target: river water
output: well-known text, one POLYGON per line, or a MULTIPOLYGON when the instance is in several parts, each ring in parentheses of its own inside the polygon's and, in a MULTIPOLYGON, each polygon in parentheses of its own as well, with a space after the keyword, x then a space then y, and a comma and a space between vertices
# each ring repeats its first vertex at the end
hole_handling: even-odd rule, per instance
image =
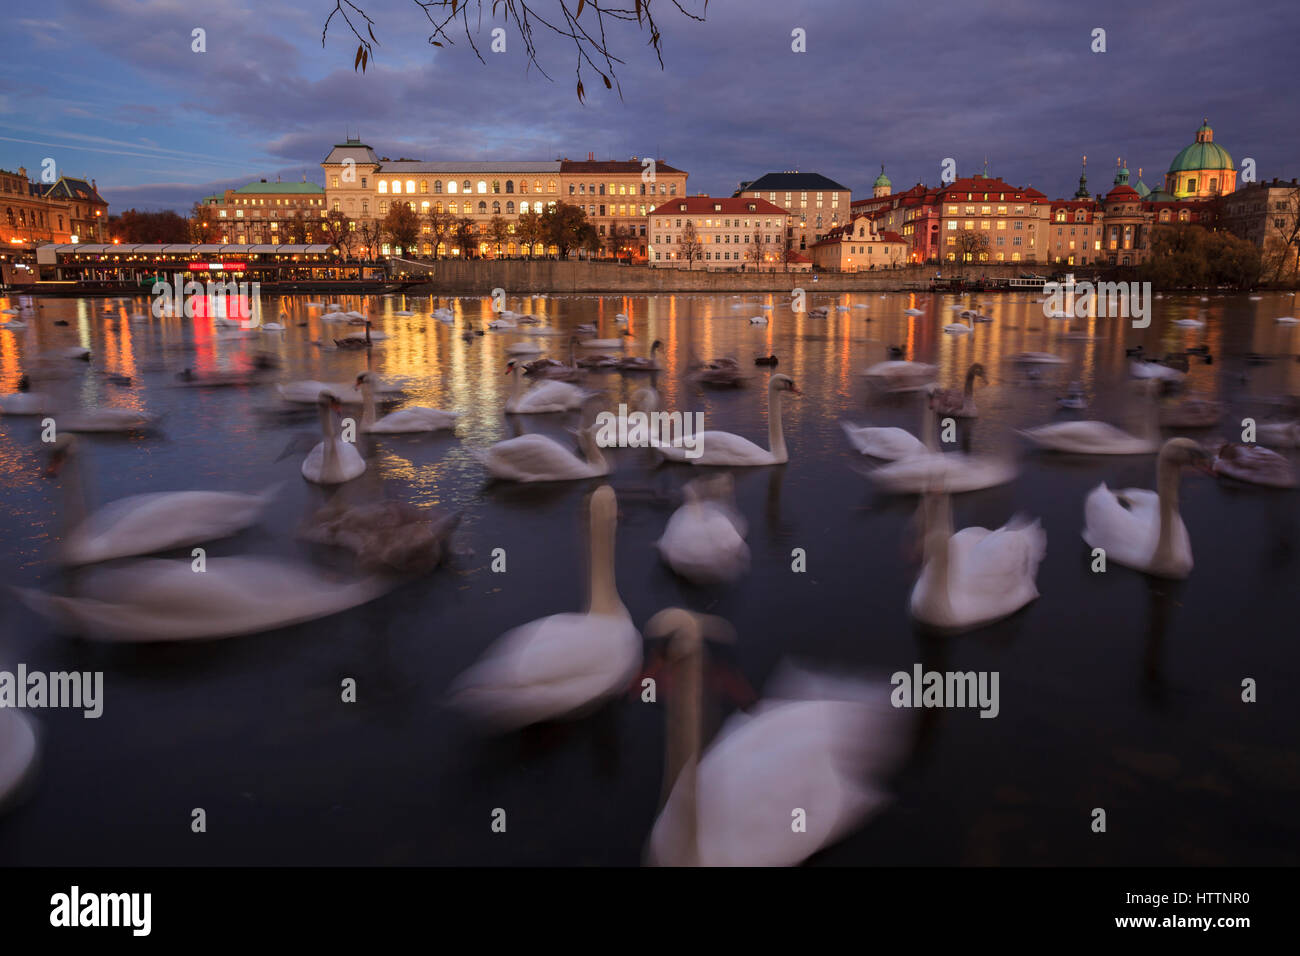
MULTIPOLYGON (((1129 346, 1157 355, 1205 345, 1213 361, 1191 356, 1187 388, 1228 403, 1223 428, 1188 435, 1238 437, 1242 417, 1275 418, 1300 390, 1300 330, 1273 321, 1300 308, 1289 294, 1162 296, 1146 330, 1117 319, 1048 320, 1034 295, 866 295, 811 296, 829 317, 794 314, 786 295, 530 296, 506 301, 562 334, 585 322, 614 337, 623 312, 637 352, 662 339, 664 368, 652 378, 666 408, 704 413, 707 425, 766 442, 766 369, 752 358, 772 354, 803 393, 784 402, 789 465, 735 470, 737 503, 749 522, 752 570, 734 585, 694 588, 663 567, 653 546, 695 468, 655 467, 645 449, 615 449, 618 590, 638 625, 671 604, 722 615, 737 628, 736 644, 711 650, 714 719, 791 658, 834 672, 882 675, 924 668, 1000 673, 1000 715, 990 720, 969 709, 913 712, 892 806, 813 861, 828 864, 1297 864, 1300 763, 1297 748, 1298 495, 1183 473, 1181 505, 1197 563, 1186 583, 1160 583, 1118 566, 1094 575, 1081 536, 1083 497, 1093 486, 1154 487, 1154 457, 1052 457, 1027 451, 1012 430, 1070 416, 1055 406, 1070 380, 1083 383, 1092 416, 1131 427, 1142 412, 1127 386, 1129 346), (990 383, 975 390, 981 415, 959 428, 964 448, 1017 452, 1022 470, 1011 484, 954 498, 954 526, 998 527, 1018 511, 1041 519, 1048 539, 1035 602, 1005 622, 953 637, 934 637, 913 626, 906 603, 916 574, 915 499, 875 492, 841 430, 840 421, 919 427, 920 398, 872 399, 859 372, 893 347, 940 367, 943 385, 958 386, 972 361, 984 364, 990 383), (704 391, 687 377, 691 357, 735 356, 752 379, 740 390, 704 391), (995 319, 962 336, 943 334, 956 305, 973 305, 995 319), (1067 360, 1032 377, 1005 357, 1019 351, 1052 351, 1067 360), (1107 833, 1091 831, 1093 808, 1107 810, 1107 833), (1241 701, 1243 679, 1258 681, 1258 702, 1241 701), (792 572, 793 549, 806 552, 806 572, 792 572), (1204 328, 1172 324, 1199 315, 1204 328)), ((443 706, 448 685, 500 633, 534 618, 581 607, 584 592, 581 508, 595 481, 540 487, 490 485, 470 450, 530 430, 566 440, 577 415, 505 417, 507 345, 533 339, 566 358, 568 334, 530 339, 525 330, 461 337, 492 319, 490 298, 347 298, 389 337, 366 354, 318 347, 349 328, 324 324, 305 298, 265 300, 262 312, 288 326, 280 333, 214 329, 207 319, 132 319, 149 301, 40 300, 27 329, 0 329, 0 393, 11 393, 37 353, 81 344, 93 353, 61 387, 84 403, 135 407, 165 416, 153 434, 80 438, 95 503, 139 492, 199 488, 249 491, 285 482, 259 527, 209 547, 209 561, 247 552, 321 561, 293 532, 328 493, 302 480, 294 438, 315 434, 314 411, 286 417, 270 381, 347 380, 366 368, 405 382, 406 402, 462 411, 457 434, 379 439, 352 496, 385 495, 462 512, 452 564, 351 612, 267 634, 201 643, 107 645, 59 633, 6 590, 0 593, 0 667, 104 672, 104 716, 88 721, 77 711, 41 711, 44 763, 29 799, 0 819, 0 864, 637 864, 657 810, 663 759, 663 710, 630 694, 587 718, 484 738, 443 706), (255 351, 272 352, 281 366, 261 386, 213 389, 172 388, 176 371, 244 368, 255 351), (192 809, 206 810, 208 834, 191 833, 192 809), (357 681, 357 703, 339 701, 344 678, 357 681), (508 811, 507 833, 492 833, 493 809, 508 811), (451 327, 429 317, 436 305, 455 311, 451 327), (493 549, 506 549, 506 573, 490 570, 493 549)), ((12 587, 64 588, 52 551, 62 532, 60 482, 45 478, 39 418, 0 417, 0 575, 12 587)), ((588 379, 613 408, 652 377, 597 372, 588 379)))

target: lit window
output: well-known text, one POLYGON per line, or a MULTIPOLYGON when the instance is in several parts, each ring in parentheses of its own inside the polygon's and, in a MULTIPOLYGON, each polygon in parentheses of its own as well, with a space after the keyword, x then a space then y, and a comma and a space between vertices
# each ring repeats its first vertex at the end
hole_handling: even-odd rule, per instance
POLYGON ((378 193, 383 194, 387 194, 387 183, 381 179, 377 184, 377 189, 378 193))

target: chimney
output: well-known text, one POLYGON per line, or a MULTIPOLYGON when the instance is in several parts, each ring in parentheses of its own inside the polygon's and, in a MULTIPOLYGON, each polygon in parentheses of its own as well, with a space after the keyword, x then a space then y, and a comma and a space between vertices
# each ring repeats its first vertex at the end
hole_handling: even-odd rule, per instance
POLYGON ((587 159, 587 161, 592 162, 594 161, 594 152, 589 151, 587 159))

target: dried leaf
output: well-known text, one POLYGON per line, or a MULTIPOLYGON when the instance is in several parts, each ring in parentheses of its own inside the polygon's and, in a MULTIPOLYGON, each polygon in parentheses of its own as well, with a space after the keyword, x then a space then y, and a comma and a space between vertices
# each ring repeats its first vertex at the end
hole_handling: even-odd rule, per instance
POLYGON ((583 10, 585 4, 585 0, 578 0, 578 3, 576 11, 574 15, 575 19, 580 16, 583 10))
POLYGON ((585 94, 583 85, 580 79, 577 83, 577 96, 580 102, 583 103, 585 94))
POLYGON ((435 40, 431 40, 432 45, 441 48, 444 46, 441 42, 435 40))
POLYGON ((611 81, 609 77, 602 73, 601 75, 604 82, 605 87, 608 89, 612 89, 611 81))
POLYGON ((359 45, 356 54, 354 62, 354 71, 361 65, 364 52, 364 45, 359 45))

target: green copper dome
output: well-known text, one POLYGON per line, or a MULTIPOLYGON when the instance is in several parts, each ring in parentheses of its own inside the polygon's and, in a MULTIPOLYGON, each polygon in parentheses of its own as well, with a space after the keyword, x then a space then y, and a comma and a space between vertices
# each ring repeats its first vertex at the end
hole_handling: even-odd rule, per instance
POLYGON ((1141 197, 1146 198, 1150 195, 1151 191, 1141 179, 1140 177, 1134 188, 1141 197))
POLYGON ((1231 156, 1225 149, 1213 142, 1213 132, 1206 120, 1197 132, 1195 142, 1187 146, 1178 153, 1169 167, 1169 173, 1202 170, 1225 170, 1236 169, 1231 156))
POLYGON ((885 174, 882 165, 882 172, 876 179, 873 184, 874 187, 891 187, 892 185, 890 179, 885 174))

